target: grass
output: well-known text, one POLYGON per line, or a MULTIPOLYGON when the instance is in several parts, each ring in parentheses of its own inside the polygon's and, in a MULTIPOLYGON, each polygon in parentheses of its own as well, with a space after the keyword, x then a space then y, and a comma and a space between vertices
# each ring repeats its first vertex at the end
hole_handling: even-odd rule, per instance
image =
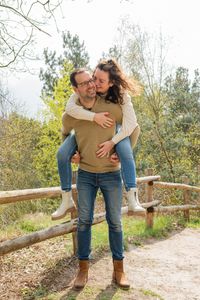
POLYGON ((140 290, 145 296, 149 296, 154 297, 159 300, 164 300, 161 296, 154 292, 150 290, 146 290, 142 289, 140 290))
POLYGON ((42 286, 39 286, 34 292, 30 289, 29 288, 25 288, 21 289, 21 294, 24 300, 38 299, 46 295, 48 292, 46 288, 42 286))
MULTIPOLYGON (((174 218, 169 216, 160 216, 156 218, 155 217, 154 226, 152 229, 146 229, 145 219, 139 219, 128 217, 123 217, 123 226, 124 234, 125 250, 129 242, 139 247, 145 239, 152 238, 160 239, 166 237, 173 228, 174 224, 174 218)), ((108 234, 107 223, 103 221, 103 223, 93 226, 92 231, 93 238, 92 239, 92 243, 93 249, 102 250, 108 248, 108 234)))
MULTIPOLYGON (((170 231, 179 227, 200 228, 200 221, 199 212, 191 212, 190 217, 190 221, 186 222, 182 215, 182 214, 165 215, 161 215, 154 218, 154 225, 152 229, 146 229, 145 219, 124 216, 122 219, 124 233, 125 249, 129 243, 140 246, 145 239, 152 238, 159 239, 167 237, 170 231)), ((27 214, 20 218, 15 222, 11 224, 6 226, 2 226, 0 233, 0 238, 4 240, 29 233, 44 229, 55 225, 68 220, 64 219, 56 221, 52 221, 49 215, 42 213, 36 213, 34 214, 27 214)), ((100 251, 108 248, 108 228, 106 222, 103 222, 92 227, 92 248, 100 251)))
MULTIPOLYGON (((154 225, 152 229, 146 229, 145 219, 141 218, 123 216, 123 224, 125 247, 126 250, 129 244, 132 244, 136 246, 141 246, 150 238, 161 239, 167 237, 170 232, 174 229, 186 227, 195 228, 200 228, 200 220, 198 212, 191 212, 190 217, 190 221, 186 222, 183 217, 183 214, 163 215, 155 217, 154 221, 154 225)), ((45 285, 41 284, 36 287, 25 287, 21 289, 21 294, 24 300, 39 299, 51 300, 62 299, 74 300, 77 299, 84 300, 92 299, 107 300, 114 299, 112 300, 132 299, 131 296, 132 290, 128 291, 123 291, 110 285, 106 289, 102 290, 98 287, 94 286, 88 286, 79 294, 71 290, 67 292, 60 291, 55 292, 54 290, 50 289, 45 285)), ((9 239, 15 236, 19 236, 56 225, 67 220, 51 221, 50 215, 47 215, 43 213, 36 213, 34 214, 29 214, 25 215, 13 224, 3 228, 0 232, 0 239, 4 238, 9 239)), ((108 229, 106 221, 92 227, 92 244, 93 252, 95 257, 99 256, 103 251, 108 249, 108 229)), ((139 292, 148 298, 152 297, 159 300, 163 300, 163 298, 151 290, 142 289, 135 292, 139 292)), ((65 254, 70 256, 72 252, 72 240, 70 234, 66 238, 70 241, 66 243, 65 254)), ((55 260, 49 267, 50 269, 54 267, 55 260)), ((57 265, 58 270, 63 269, 57 263, 57 265)), ((63 264, 63 260, 59 263, 63 264)))
POLYGON ((193 228, 200 228, 200 215, 198 214, 197 213, 194 217, 193 215, 191 219, 190 217, 190 221, 186 222, 186 227, 193 228))

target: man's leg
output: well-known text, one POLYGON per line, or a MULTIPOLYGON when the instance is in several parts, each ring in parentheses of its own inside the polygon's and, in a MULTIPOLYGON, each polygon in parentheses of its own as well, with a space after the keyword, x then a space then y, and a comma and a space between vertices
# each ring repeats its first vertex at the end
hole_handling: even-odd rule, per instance
POLYGON ((123 237, 121 219, 122 196, 122 183, 120 171, 110 172, 106 173, 98 174, 99 178, 99 186, 103 194, 105 203, 106 213, 106 218, 109 228, 109 238, 110 246, 113 258, 114 259, 119 259, 119 260, 123 259, 123 237))
POLYGON ((113 260, 114 271, 113 272, 113 280, 121 287, 126 289, 130 287, 129 283, 126 278, 123 268, 123 236, 121 220, 122 195, 122 186, 120 170, 116 172, 112 172, 100 174, 100 188, 104 196, 106 211, 106 218, 108 223, 109 229, 109 239, 113 260))
POLYGON ((96 174, 80 170, 79 169, 78 174, 77 182, 78 198, 78 226, 77 230, 78 234, 78 257, 80 260, 84 259, 88 259, 91 251, 91 226, 93 221, 94 205, 95 200, 98 188, 96 184, 96 174))
POLYGON ((91 250, 91 226, 93 221, 94 205, 96 195, 98 188, 96 185, 96 174, 79 170, 78 173, 77 183, 78 197, 78 225, 77 229, 78 251, 79 267, 79 271, 74 283, 74 287, 77 289, 80 289, 84 287, 88 279, 88 271, 89 265, 88 263, 91 250))

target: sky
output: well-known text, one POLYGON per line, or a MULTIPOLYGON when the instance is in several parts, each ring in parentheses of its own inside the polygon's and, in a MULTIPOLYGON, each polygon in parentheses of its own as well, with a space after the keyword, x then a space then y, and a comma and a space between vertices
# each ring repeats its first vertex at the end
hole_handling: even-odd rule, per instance
MULTIPOLYGON (((200 17, 199 19, 200 4, 200 0, 132 0, 128 1, 124 0, 77 0, 73 1, 69 0, 63 0, 62 11, 58 10, 56 15, 58 32, 53 21, 45 29, 51 34, 51 38, 39 32, 36 36, 36 43, 34 52, 41 56, 45 47, 59 52, 62 48, 61 32, 69 30, 72 35, 78 34, 80 41, 84 41, 86 49, 90 57, 90 66, 94 67, 101 56, 103 52, 107 52, 110 47, 114 44, 117 36, 117 28, 122 17, 126 17, 132 23, 140 26, 142 30, 146 31, 155 36, 160 30, 164 37, 168 38, 169 42, 168 47, 168 63, 173 67, 183 66, 189 69, 191 73, 198 68, 200 69, 200 17)), ((8 76, 6 83, 11 94, 17 101, 25 104, 25 109, 29 117, 36 117, 38 112, 42 106, 40 95, 42 85, 39 79, 39 70, 42 65, 42 61, 29 64, 30 68, 34 67, 34 75, 19 72, 8 76)))

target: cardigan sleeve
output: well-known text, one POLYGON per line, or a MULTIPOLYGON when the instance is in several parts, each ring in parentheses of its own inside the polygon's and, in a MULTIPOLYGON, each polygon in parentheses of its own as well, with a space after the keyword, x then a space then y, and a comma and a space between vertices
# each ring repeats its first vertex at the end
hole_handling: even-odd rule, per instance
POLYGON ((121 105, 122 111, 122 125, 120 129, 116 135, 112 138, 112 141, 116 144, 126 137, 131 135, 131 134, 138 125, 136 116, 131 99, 130 95, 129 95, 126 93, 125 93, 123 98, 123 102, 125 102, 121 105))
POLYGON ((96 113, 87 110, 82 107, 84 106, 77 105, 76 102, 78 99, 78 97, 76 93, 75 93, 71 95, 68 101, 66 106, 66 110, 67 114, 75 118, 76 119, 91 121, 93 121, 95 114, 96 113))

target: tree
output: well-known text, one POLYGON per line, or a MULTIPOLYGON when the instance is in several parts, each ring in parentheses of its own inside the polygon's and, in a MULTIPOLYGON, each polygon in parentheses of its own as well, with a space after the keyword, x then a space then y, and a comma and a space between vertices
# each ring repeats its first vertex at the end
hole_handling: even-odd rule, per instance
POLYGON ((40 124, 39 122, 28 118, 23 115, 23 107, 13 101, 7 89, 5 89, 0 83, 0 190, 7 190, 29 188, 35 187, 39 185, 36 174, 36 171, 33 166, 33 156, 35 147, 40 134, 40 124))
POLYGON ((126 28, 125 32, 126 36, 121 58, 122 65, 129 75, 135 77, 140 80, 144 88, 144 92, 138 99, 134 97, 133 102, 142 131, 137 153, 137 165, 143 174, 145 167, 154 168, 156 173, 158 173, 167 180, 180 181, 183 174, 190 176, 191 180, 195 183, 195 169, 198 162, 200 153, 199 136, 200 84, 199 73, 196 69, 193 83, 189 79, 188 70, 180 67, 176 71, 175 76, 167 71, 168 67, 165 60, 166 46, 166 40, 160 35, 152 40, 151 36, 144 32, 137 26, 126 23, 122 23, 126 28))
POLYGON ((175 76, 170 76, 166 78, 166 84, 165 90, 169 98, 168 103, 168 111, 171 116, 176 122, 176 126, 182 130, 185 134, 187 132, 192 124, 194 124, 200 120, 199 112, 200 106, 200 82, 199 71, 195 69, 195 75, 194 80, 192 84, 189 78, 189 74, 188 69, 181 67, 176 70, 175 76))
POLYGON ((63 31, 62 37, 63 41, 63 46, 64 52, 63 63, 66 59, 67 60, 72 64, 74 68, 82 67, 86 67, 88 65, 89 61, 89 56, 85 48, 84 42, 81 43, 77 34, 76 34, 73 36, 71 35, 69 31, 67 31, 66 35, 63 31))
POLYGON ((9 190, 31 188, 39 186, 39 181, 37 180, 36 171, 33 166, 33 159, 34 149, 37 143, 37 139, 39 138, 40 130, 40 126, 39 122, 27 118, 20 115, 15 112, 13 112, 6 118, 1 119, 1 128, 0 151, 0 157, 1 171, 0 176, 0 190, 9 190))
POLYGON ((54 18, 54 13, 57 8, 61 4, 62 0, 56 0, 52 1, 48 0, 38 1, 33 0, 25 1, 21 0, 17 1, 13 0, 2 0, 0 3, 0 68, 5 68, 14 64, 14 62, 24 61, 25 58, 33 57, 31 50, 31 46, 34 40, 34 35, 37 30, 45 34, 49 34, 44 30, 44 25, 49 18, 54 18))
POLYGON ((51 97, 47 96, 43 99, 45 106, 43 114, 45 121, 42 126, 41 131, 40 139, 39 139, 34 157, 34 164, 37 170, 38 177, 43 187, 44 186, 54 186, 59 184, 58 173, 56 159, 56 154, 58 149, 62 142, 61 135, 61 128, 62 114, 65 108, 68 99, 72 92, 72 88, 69 80, 69 76, 72 71, 73 67, 70 63, 65 63, 61 72, 60 77, 54 87, 53 96, 51 97))
MULTIPOLYGON (((170 124, 171 130, 174 134, 174 139, 171 138, 171 144, 173 140, 175 145, 172 145, 171 150, 174 149, 174 160, 176 163, 176 170, 180 175, 184 169, 195 183, 195 178, 194 169, 199 165, 200 149, 200 136, 199 132, 200 124, 200 117, 199 113, 200 109, 200 82, 199 71, 195 69, 194 79, 192 82, 189 78, 188 69, 181 67, 176 70, 174 77, 173 75, 166 78, 165 90, 168 101, 168 105, 166 111, 166 116, 170 124)), ((172 137, 172 133, 168 136, 172 137)))
POLYGON ((42 94, 52 97, 53 95, 54 88, 60 75, 60 71, 65 63, 66 62, 71 63, 74 68, 81 67, 86 67, 89 62, 89 56, 85 48, 84 42, 80 42, 78 35, 72 36, 68 30, 67 32, 62 34, 63 46, 63 54, 59 56, 56 55, 56 51, 51 51, 47 49, 44 49, 44 54, 46 69, 40 68, 40 78, 43 83, 42 94))
POLYGON ((117 29, 117 39, 112 47, 109 48, 108 53, 103 52, 102 57, 106 59, 112 58, 116 60, 119 64, 125 66, 123 62, 126 51, 127 35, 127 27, 129 26, 129 22, 126 18, 122 18, 120 24, 117 29))
MULTIPOLYGON (((145 123, 148 129, 148 134, 151 127, 151 135, 145 137, 145 144, 148 140, 149 149, 146 153, 152 164, 153 160, 156 167, 163 170, 163 161, 165 161, 166 166, 166 170, 170 175, 171 179, 175 180, 175 177, 171 155, 166 147, 165 138, 165 128, 164 115, 163 115, 166 98, 163 92, 163 87, 164 79, 166 76, 165 51, 165 42, 161 33, 158 38, 153 38, 147 33, 142 31, 140 27, 125 22, 126 30, 123 32, 127 32, 126 37, 126 42, 123 53, 122 61, 128 74, 134 77, 142 83, 144 90, 143 95, 140 99, 143 103, 142 110, 140 113, 139 118, 141 124, 145 123), (151 149, 151 155, 149 152, 151 149)), ((140 155, 143 157, 144 153, 140 155)))

